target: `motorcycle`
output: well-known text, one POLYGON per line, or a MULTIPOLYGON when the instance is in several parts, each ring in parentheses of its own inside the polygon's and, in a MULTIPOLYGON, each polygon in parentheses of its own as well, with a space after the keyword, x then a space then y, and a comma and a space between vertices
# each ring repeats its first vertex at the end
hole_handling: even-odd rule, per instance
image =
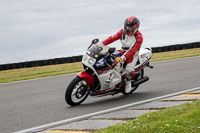
POLYGON ((76 77, 71 81, 66 90, 65 97, 66 102, 70 105, 73 106, 81 104, 88 96, 95 97, 105 96, 110 95, 114 95, 119 93, 123 93, 125 95, 130 94, 136 90, 139 86, 141 84, 149 80, 149 76, 144 76, 144 68, 146 67, 153 68, 153 66, 151 66, 149 62, 151 58, 152 52, 151 48, 145 48, 141 47, 139 53, 139 57, 137 63, 135 67, 135 72, 136 72, 138 76, 136 77, 134 76, 131 80, 131 84, 132 88, 131 92, 127 93, 125 91, 126 72, 125 71, 125 63, 121 63, 121 62, 116 65, 112 65, 115 58, 116 58, 122 55, 121 53, 120 53, 114 48, 107 46, 104 45, 100 43, 96 43, 98 44, 92 44, 85 53, 82 58, 82 62, 84 70, 83 72, 78 73, 76 77))

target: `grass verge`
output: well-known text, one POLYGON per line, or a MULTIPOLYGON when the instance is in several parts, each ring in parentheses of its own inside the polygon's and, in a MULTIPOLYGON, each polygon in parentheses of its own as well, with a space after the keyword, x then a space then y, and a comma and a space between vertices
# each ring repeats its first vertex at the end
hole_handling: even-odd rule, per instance
POLYGON ((135 119, 122 124, 118 125, 111 126, 102 130, 97 131, 94 133, 159 133, 157 132, 164 133, 200 133, 200 100, 198 100, 191 103, 187 103, 176 107, 169 108, 162 110, 145 114, 135 119))
MULTIPOLYGON (((78 62, 74 63, 70 63, 55 65, 45 66, 39 67, 27 68, 8 70, 0 71, 0 84, 3 83, 13 82, 16 81, 32 79, 37 78, 52 76, 66 74, 68 74, 82 71, 83 70, 81 62, 78 62)), ((152 55, 152 59, 151 62, 174 59, 181 58, 196 56, 200 56, 200 48, 196 48, 194 49, 190 49, 182 50, 167 52, 155 53, 152 55)))

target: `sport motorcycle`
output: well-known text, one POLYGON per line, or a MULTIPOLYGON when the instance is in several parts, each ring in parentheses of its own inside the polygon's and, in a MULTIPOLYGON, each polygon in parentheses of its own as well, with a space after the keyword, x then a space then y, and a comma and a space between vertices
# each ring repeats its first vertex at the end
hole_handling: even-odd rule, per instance
POLYGON ((131 82, 132 90, 128 93, 125 92, 126 74, 125 68, 126 68, 125 62, 120 62, 116 65, 113 66, 114 59, 118 57, 122 56, 122 54, 116 50, 116 48, 103 45, 102 43, 96 43, 98 44, 93 44, 89 47, 84 55, 83 54, 82 61, 84 71, 77 74, 75 78, 71 81, 66 90, 65 97, 66 102, 70 105, 73 106, 81 104, 88 96, 95 97, 105 96, 110 95, 114 95, 119 93, 123 93, 125 95, 130 94, 136 90, 139 86, 141 84, 149 80, 149 76, 144 76, 144 68, 146 67, 153 68, 153 66, 151 66, 149 62, 151 58, 152 52, 151 48, 145 48, 141 47, 139 51, 139 57, 135 67, 135 72, 137 76, 134 76, 131 80, 131 82))

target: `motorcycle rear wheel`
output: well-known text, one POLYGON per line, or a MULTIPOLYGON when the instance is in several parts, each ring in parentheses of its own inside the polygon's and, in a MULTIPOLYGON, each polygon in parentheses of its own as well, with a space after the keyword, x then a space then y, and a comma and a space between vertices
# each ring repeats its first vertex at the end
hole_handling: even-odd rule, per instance
POLYGON ((66 102, 70 105, 73 106, 75 106, 81 104, 88 96, 89 92, 89 88, 86 81, 77 76, 71 81, 71 82, 68 86, 66 90, 65 97, 66 102))

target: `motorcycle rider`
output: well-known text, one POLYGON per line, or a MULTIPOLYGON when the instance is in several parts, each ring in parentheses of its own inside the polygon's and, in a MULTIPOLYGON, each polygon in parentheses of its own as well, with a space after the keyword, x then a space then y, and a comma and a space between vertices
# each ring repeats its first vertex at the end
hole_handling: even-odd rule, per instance
MULTIPOLYGON (((118 51, 122 54, 124 54, 120 57, 117 57, 114 61, 114 66, 118 64, 117 63, 126 61, 126 69, 125 67, 126 73, 126 79, 125 92, 128 93, 131 91, 131 78, 137 75, 134 70, 136 64, 138 60, 138 54, 143 41, 143 37, 139 30, 140 22, 137 17, 133 16, 131 16, 126 19, 125 18, 124 26, 122 29, 112 36, 111 36, 100 43, 104 43, 102 44, 107 45, 115 41, 120 39, 120 40, 122 44, 122 49, 118 51)), ((92 43, 96 43, 94 39, 92 43)))

